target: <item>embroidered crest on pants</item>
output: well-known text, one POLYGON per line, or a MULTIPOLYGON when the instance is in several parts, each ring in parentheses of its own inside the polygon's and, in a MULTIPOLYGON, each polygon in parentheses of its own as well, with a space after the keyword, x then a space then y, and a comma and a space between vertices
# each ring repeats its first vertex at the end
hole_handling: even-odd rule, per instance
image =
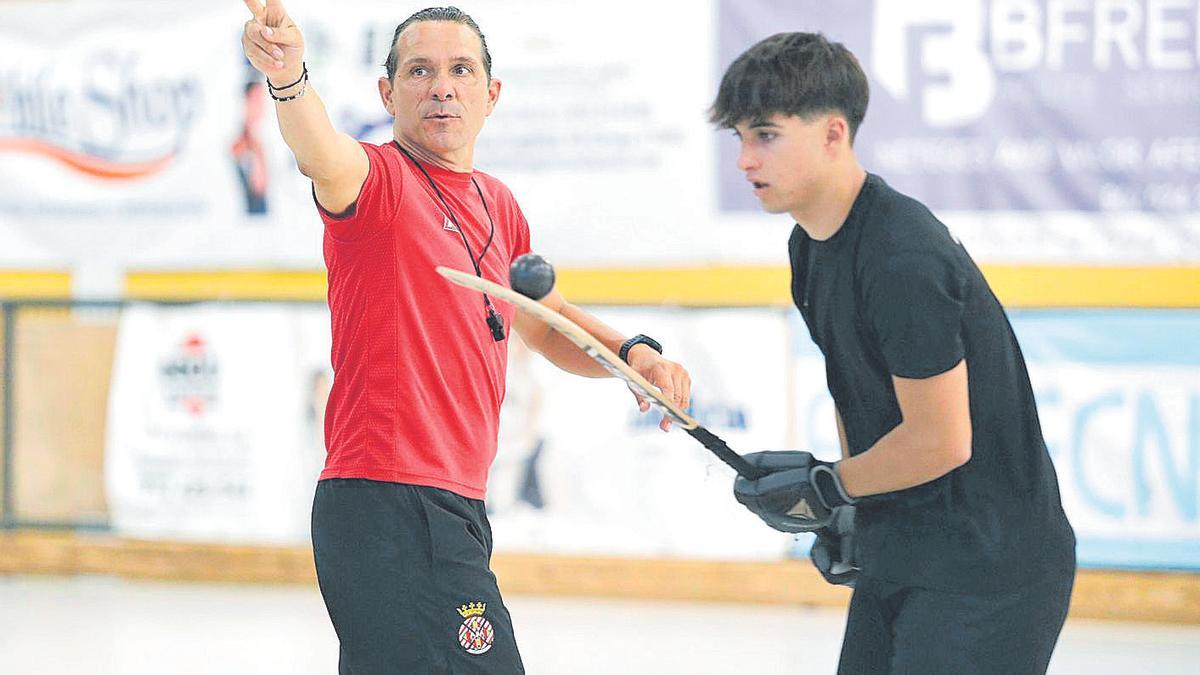
POLYGON ((490 650, 494 642, 495 634, 492 624, 483 615, 486 609, 486 603, 480 602, 472 602, 458 608, 458 612, 464 619, 458 630, 459 642, 463 649, 470 654, 477 655, 485 653, 490 650))

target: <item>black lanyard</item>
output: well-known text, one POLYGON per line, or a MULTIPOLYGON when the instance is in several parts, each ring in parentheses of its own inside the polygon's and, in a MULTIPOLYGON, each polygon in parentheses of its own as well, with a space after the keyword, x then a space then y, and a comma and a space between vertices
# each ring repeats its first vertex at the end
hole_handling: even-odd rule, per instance
MULTIPOLYGON (((489 236, 477 259, 474 254, 465 233, 465 229, 459 221, 431 175, 418 160, 396 141, 392 142, 421 172, 426 178, 461 237, 477 277, 483 278, 481 267, 482 259, 492 244, 495 232, 495 224, 481 189, 475 178, 471 175, 471 181, 477 192, 489 221, 490 229, 489 236)), ((495 309, 487 293, 483 293, 483 301, 486 314, 485 319, 494 340, 498 342, 505 339, 503 319, 495 309)))

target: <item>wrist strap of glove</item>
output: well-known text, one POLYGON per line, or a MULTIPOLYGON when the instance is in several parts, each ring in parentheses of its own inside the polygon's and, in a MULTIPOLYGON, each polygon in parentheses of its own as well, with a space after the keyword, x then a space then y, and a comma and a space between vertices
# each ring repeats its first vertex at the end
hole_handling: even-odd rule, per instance
POLYGON ((822 463, 812 468, 810 472, 810 480, 816 488, 817 494, 827 508, 831 509, 855 503, 856 499, 847 493, 836 471, 836 464, 826 464, 822 463))

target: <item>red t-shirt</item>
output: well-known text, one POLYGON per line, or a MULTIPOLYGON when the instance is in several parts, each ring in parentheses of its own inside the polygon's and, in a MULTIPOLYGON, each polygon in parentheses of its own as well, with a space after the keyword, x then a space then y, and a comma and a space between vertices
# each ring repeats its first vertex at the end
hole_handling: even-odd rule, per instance
MULTIPOLYGON (((325 418, 326 464, 320 478, 362 478, 443 488, 469 498, 484 499, 487 473, 496 452, 499 410, 505 393, 507 341, 497 343, 487 329, 482 293, 450 284, 434 270, 438 265, 474 272, 464 242, 427 179, 393 142, 385 145, 361 143, 369 158, 369 173, 355 204, 345 213, 334 216, 318 206, 325 224, 324 255, 328 271, 328 300, 332 317, 332 365, 335 374, 325 418)), ((491 231, 487 211, 495 223, 494 239, 480 262, 484 278, 507 286, 510 262, 531 249, 527 222, 507 187, 484 172, 458 173, 425 164, 478 257, 491 231), (486 211, 471 178, 477 182, 486 200, 486 211)), ((515 307, 492 298, 510 336, 515 307)))

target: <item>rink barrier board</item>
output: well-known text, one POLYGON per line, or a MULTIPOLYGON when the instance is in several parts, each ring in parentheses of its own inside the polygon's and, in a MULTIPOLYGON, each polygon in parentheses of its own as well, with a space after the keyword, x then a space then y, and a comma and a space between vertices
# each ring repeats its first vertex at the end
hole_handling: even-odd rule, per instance
MULTIPOLYGON (((565 268, 558 270, 560 292, 576 304, 710 306, 785 306, 790 304, 790 270, 783 266, 707 266, 668 268, 565 268)), ((1130 307, 1177 308, 1200 307, 1200 266, 1070 266, 993 264, 980 266, 1000 300, 1011 308, 1078 307, 1130 307)), ((129 272, 125 278, 125 297, 131 299, 180 300, 231 299, 324 300, 326 292, 325 273, 320 270, 149 270, 129 272)))
POLYGON ((35 299, 25 303, 0 302, 0 359, 3 363, 3 375, 0 379, 0 403, 4 403, 0 423, 0 453, 4 462, 0 476, 0 523, 9 524, 18 519, 31 522, 89 527, 106 526, 108 516, 103 481, 106 408, 116 338, 114 302, 73 303, 74 310, 62 301, 35 299))
MULTIPOLYGON (((497 553, 492 564, 504 592, 512 594, 620 598, 661 601, 704 601, 806 606, 845 607, 849 597, 848 589, 827 585, 808 561, 752 562, 557 556, 534 554, 497 553)), ((113 575, 126 578, 208 582, 314 584, 315 578, 311 550, 306 547, 271 547, 135 540, 96 534, 19 530, 0 533, 0 574, 113 575)), ((1083 569, 1078 573, 1070 614, 1072 618, 1188 624, 1200 624, 1200 573, 1083 569)))

